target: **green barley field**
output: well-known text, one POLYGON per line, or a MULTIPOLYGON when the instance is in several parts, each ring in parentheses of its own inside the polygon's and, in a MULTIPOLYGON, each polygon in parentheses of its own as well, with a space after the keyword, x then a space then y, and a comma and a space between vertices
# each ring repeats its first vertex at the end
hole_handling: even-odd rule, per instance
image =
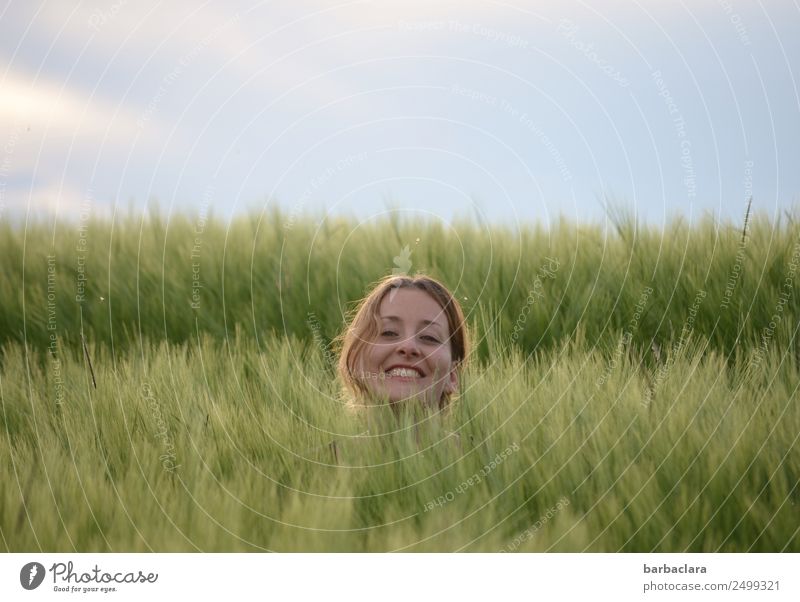
POLYGON ((0 223, 0 534, 5 551, 111 552, 132 551, 357 551, 758 552, 800 551, 800 415, 797 390, 800 383, 800 223, 794 215, 752 216, 737 223, 674 220, 663 227, 642 226, 624 215, 590 226, 561 220, 548 225, 488 226, 468 217, 449 225, 395 217, 370 222, 268 211, 226 221, 209 214, 118 216, 112 221, 79 216, 72 222, 0 223), (445 414, 395 413, 381 407, 354 414, 345 407, 334 370, 336 337, 353 305, 377 279, 398 269, 437 277, 458 295, 475 345, 461 382, 461 394, 445 414))

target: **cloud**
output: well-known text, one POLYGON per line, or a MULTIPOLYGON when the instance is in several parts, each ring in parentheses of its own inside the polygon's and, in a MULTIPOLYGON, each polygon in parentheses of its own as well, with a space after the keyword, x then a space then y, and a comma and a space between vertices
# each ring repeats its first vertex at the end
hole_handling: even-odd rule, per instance
POLYGON ((45 219, 55 216, 59 221, 76 222, 88 216, 95 217, 110 217, 113 207, 106 203, 98 203, 83 190, 66 183, 62 185, 50 183, 39 186, 20 187, 4 189, 0 189, 0 222, 7 219, 20 220, 27 216, 34 220, 45 219))
MULTIPOLYGON (((118 0, 114 2, 87 2, 75 7, 62 3, 54 3, 33 14, 33 7, 28 7, 26 15, 18 12, 12 16, 18 28, 23 29, 30 24, 39 40, 57 39, 60 48, 78 55, 81 48, 87 49, 81 60, 105 68, 104 60, 120 69, 129 70, 133 83, 155 73, 159 79, 173 71, 189 57, 201 80, 207 81, 223 64, 225 77, 233 76, 233 90, 264 69, 266 74, 250 83, 270 98, 321 74, 329 56, 323 48, 308 51, 305 47, 339 31, 331 26, 329 17, 338 12, 331 7, 321 8, 316 17, 305 14, 292 14, 293 9, 272 4, 252 6, 233 3, 221 7, 185 2, 133 2, 118 0), (314 30, 321 23, 326 24, 322 30, 314 30)), ((325 78, 302 90, 311 103, 329 102, 334 99, 351 96, 355 90, 340 78, 325 78)))
POLYGON ((84 94, 80 89, 58 84, 52 81, 7 69, 6 74, 0 81, 0 146, 10 177, 26 172, 30 174, 40 169, 50 169, 47 165, 55 159, 66 163, 70 155, 120 151, 139 138, 146 142, 137 125, 138 114, 124 106, 116 106, 99 98, 84 94))
POLYGON ((118 105, 87 93, 78 87, 72 87, 38 76, 8 68, 0 81, 0 219, 6 211, 12 216, 27 213, 29 203, 34 215, 40 213, 65 215, 76 212, 82 200, 89 191, 95 167, 101 159, 121 164, 134 145, 138 145, 139 153, 154 148, 157 141, 153 130, 142 130, 137 124, 139 113, 123 105, 118 105))

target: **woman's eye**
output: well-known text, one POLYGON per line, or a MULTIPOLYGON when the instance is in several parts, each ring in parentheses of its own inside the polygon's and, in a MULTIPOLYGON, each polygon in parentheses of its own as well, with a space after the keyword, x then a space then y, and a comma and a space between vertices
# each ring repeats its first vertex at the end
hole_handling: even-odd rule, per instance
POLYGON ((427 340, 434 343, 439 343, 438 339, 430 335, 424 335, 423 334, 422 339, 427 340))
POLYGON ((381 334, 381 336, 397 336, 397 334, 396 332, 387 330, 388 331, 383 331, 381 334))

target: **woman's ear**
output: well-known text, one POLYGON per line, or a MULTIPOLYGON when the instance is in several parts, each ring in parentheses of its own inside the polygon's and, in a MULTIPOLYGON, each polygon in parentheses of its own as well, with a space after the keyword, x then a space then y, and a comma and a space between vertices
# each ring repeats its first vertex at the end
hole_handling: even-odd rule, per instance
POLYGON ((451 369, 446 381, 444 389, 444 394, 451 395, 457 392, 459 387, 458 367, 455 363, 451 369))

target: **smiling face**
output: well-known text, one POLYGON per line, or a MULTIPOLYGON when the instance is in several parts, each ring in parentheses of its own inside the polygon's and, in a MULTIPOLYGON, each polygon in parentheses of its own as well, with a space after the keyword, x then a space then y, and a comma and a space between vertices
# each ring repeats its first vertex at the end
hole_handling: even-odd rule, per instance
POLYGON ((376 339, 365 346, 363 361, 364 373, 362 382, 375 394, 392 402, 400 401, 419 394, 429 403, 437 404, 443 395, 453 393, 458 387, 457 369, 452 357, 447 316, 435 299, 424 291, 416 288, 398 288, 390 290, 381 301, 378 312, 379 328, 376 339))

